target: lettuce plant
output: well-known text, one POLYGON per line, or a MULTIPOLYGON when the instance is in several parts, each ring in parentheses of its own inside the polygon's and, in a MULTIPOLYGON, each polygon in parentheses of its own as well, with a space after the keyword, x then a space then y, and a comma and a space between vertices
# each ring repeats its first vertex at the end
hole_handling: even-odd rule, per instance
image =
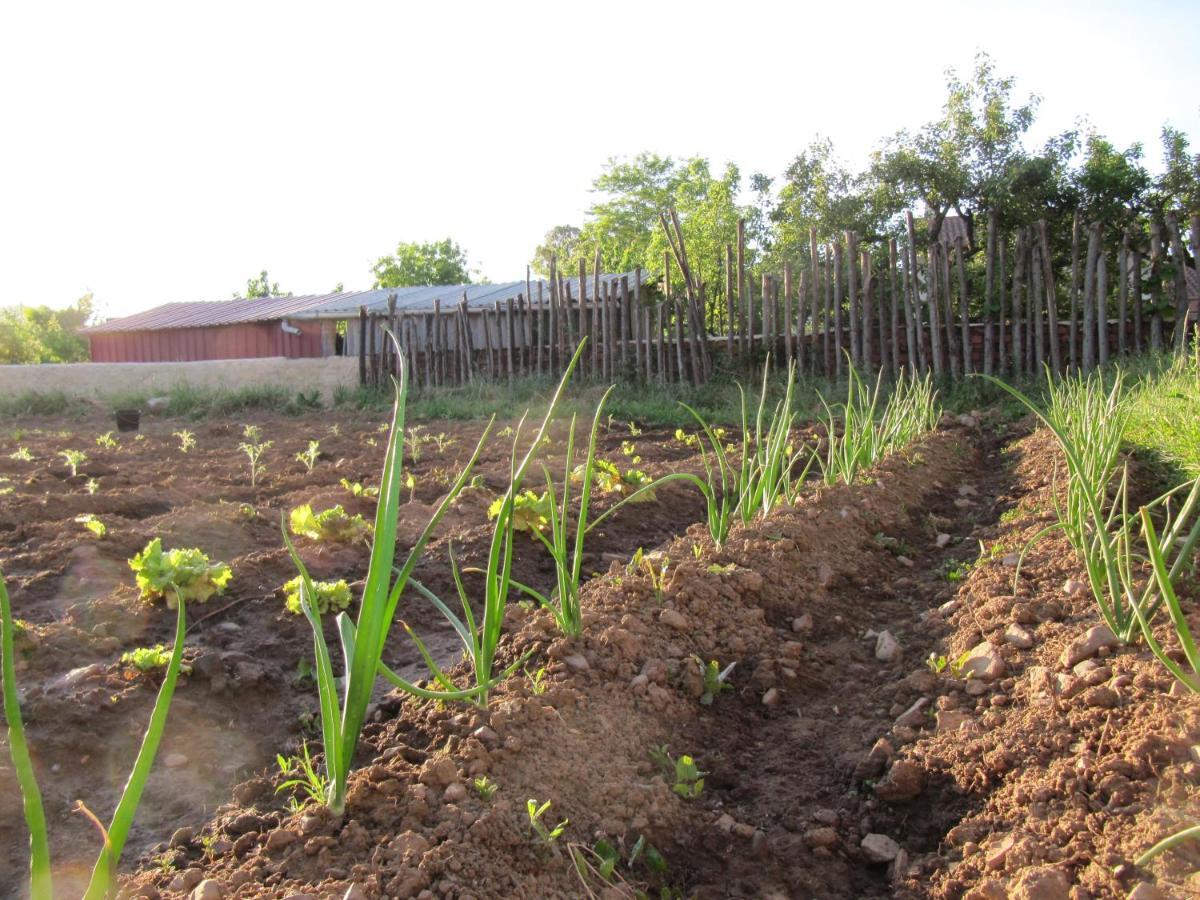
POLYGON ((136 582, 143 599, 165 599, 168 609, 174 609, 179 599, 204 603, 214 595, 222 593, 230 581, 232 573, 230 567, 223 563, 210 564, 208 556, 197 548, 163 550, 160 538, 156 537, 140 552, 129 561, 130 568, 136 573, 136 582))
MULTIPOLYGON (((331 581, 314 581, 312 583, 313 590, 308 599, 320 614, 344 611, 351 602, 350 590, 345 580, 331 581)), ((302 580, 298 575, 283 586, 286 597, 285 605, 288 611, 297 615, 303 613, 300 595, 302 580)))
POLYGON ((350 542, 366 536, 370 533, 370 527, 360 514, 349 515, 340 504, 315 514, 310 504, 304 504, 291 510, 289 517, 289 526, 292 533, 316 541, 333 541, 350 542))

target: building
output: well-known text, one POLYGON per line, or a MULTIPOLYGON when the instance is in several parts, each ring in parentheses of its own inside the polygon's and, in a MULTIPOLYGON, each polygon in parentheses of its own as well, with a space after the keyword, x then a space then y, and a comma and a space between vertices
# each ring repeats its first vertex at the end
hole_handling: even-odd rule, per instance
MULTIPOLYGON (((93 362, 160 362, 265 357, 309 357, 358 355, 360 309, 364 309, 377 325, 388 314, 390 297, 395 297, 397 314, 427 317, 440 308, 444 314, 455 313, 464 297, 475 345, 484 346, 485 314, 513 302, 520 305, 529 291, 535 308, 540 298, 548 309, 549 293, 546 281, 405 287, 311 295, 204 302, 168 303, 137 314, 108 321, 82 330, 88 339, 93 362)), ((629 291, 635 290, 636 273, 600 275, 601 289, 618 290, 623 278, 629 291)), ((579 278, 563 280, 565 291, 578 306, 579 278)), ((594 281, 587 279, 589 308, 594 281)))

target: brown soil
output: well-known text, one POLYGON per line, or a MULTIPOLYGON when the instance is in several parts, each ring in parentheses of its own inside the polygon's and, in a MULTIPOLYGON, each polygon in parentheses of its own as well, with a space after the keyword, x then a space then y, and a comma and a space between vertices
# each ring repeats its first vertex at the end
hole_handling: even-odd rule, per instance
MULTIPOLYGON (((174 848, 156 847, 128 883, 130 894, 181 896, 203 877, 213 879, 226 897, 548 897, 632 897, 629 885, 691 897, 887 897, 1052 898, 1194 896, 1200 889, 1196 848, 1182 847, 1139 871, 1131 861, 1158 838, 1200 818, 1200 699, 1181 695, 1141 645, 1110 648, 1073 670, 1060 657, 1098 618, 1089 592, 1069 589, 1084 574, 1063 539, 1051 534, 1029 554, 1015 598, 1010 555, 1050 521, 1054 446, 1043 433, 1021 439, 955 423, 881 466, 858 487, 815 488, 798 505, 735 533, 719 552, 695 524, 680 538, 667 537, 703 514, 687 492, 635 509, 638 527, 657 515, 670 575, 660 598, 646 577, 614 563, 585 589, 585 637, 564 641, 545 613, 510 608, 504 658, 532 650, 548 676, 541 686, 521 674, 501 685, 487 710, 382 697, 364 737, 346 814, 335 820, 317 808, 289 814, 267 771, 228 790, 236 770, 213 764, 169 773, 139 820, 165 842, 171 824, 195 826, 174 848), (666 858, 665 872, 639 862, 613 886, 579 875, 570 855, 602 838, 627 853, 643 838, 666 858), (706 779, 699 797, 680 798, 649 751, 665 745, 672 757, 691 753, 706 779), (570 820, 560 841, 548 846, 532 835, 524 805, 529 798, 552 801, 547 820, 570 820), (931 652, 954 658, 986 641, 975 678, 935 675, 924 663, 931 652), (728 691, 704 706, 700 662, 735 663, 728 691), (881 662, 874 633, 886 631, 900 643, 897 658, 881 662), (485 775, 498 787, 490 800, 477 795, 470 782, 485 775), (197 810, 201 796, 217 806, 207 818, 197 810), (177 818, 159 814, 178 797, 177 818)), ((291 575, 265 529, 256 548, 234 556, 236 578, 251 582, 255 562, 268 570, 260 588, 221 616, 255 632, 261 645, 241 649, 260 677, 215 691, 198 676, 180 692, 168 729, 186 752, 208 760, 202 741, 224 736, 228 750, 263 734, 262 753, 279 749, 279 724, 312 706, 312 692, 281 680, 304 650, 303 632, 279 615, 270 590, 291 575)), ((116 688, 112 649, 90 708, 79 688, 27 687, 34 747, 77 746, 85 722, 103 722, 107 742, 123 727, 133 741, 151 687, 116 688)), ((57 652, 33 671, 60 673, 100 653, 93 627, 50 599, 91 577, 70 572, 66 546, 54 575, 26 563, 19 575, 26 619, 46 609, 37 638, 57 652)), ((102 610, 124 629, 146 621, 128 590, 115 589, 102 610)), ((308 478, 291 489, 258 496, 277 511, 314 494, 308 478)), ((606 551, 620 556, 656 542, 650 530, 606 551)), ((661 466, 693 464, 663 435, 661 466)), ((8 533, 0 562, 16 571, 22 552, 8 533)), ((454 527, 486 533, 480 505, 454 527)), ((198 629, 196 641, 233 641, 236 631, 198 629)), ((181 540, 204 546, 195 520, 179 524, 181 540)), ((236 518, 212 530, 213 542, 239 534, 236 518)), ((140 520, 139 540, 166 530, 152 518, 140 520)), ((366 553, 336 565, 361 573, 366 553)))

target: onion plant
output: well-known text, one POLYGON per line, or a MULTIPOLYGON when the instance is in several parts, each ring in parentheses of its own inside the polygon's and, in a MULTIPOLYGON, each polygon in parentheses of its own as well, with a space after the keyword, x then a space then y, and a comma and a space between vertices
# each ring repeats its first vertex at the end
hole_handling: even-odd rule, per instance
POLYGON ((782 503, 793 501, 798 486, 804 481, 813 462, 812 453, 803 453, 793 447, 791 433, 795 415, 793 407, 795 368, 789 368, 784 397, 768 411, 769 378, 770 364, 769 358, 764 369, 761 389, 752 430, 744 388, 739 384, 742 436, 740 461, 735 462, 722 434, 715 429, 694 409, 686 404, 681 404, 700 426, 707 447, 701 446, 706 476, 704 480, 693 479, 705 497, 707 523, 712 540, 719 546, 724 543, 734 522, 748 523, 757 515, 766 515, 782 503), (799 461, 804 454, 810 458, 796 475, 799 461))
POLYGON ((873 388, 868 387, 854 366, 848 368, 846 403, 831 407, 822 396, 827 443, 824 455, 817 457, 824 482, 830 485, 838 483, 851 484, 857 481, 861 473, 888 454, 905 446, 934 427, 942 414, 929 373, 922 379, 911 373, 902 373, 881 407, 883 376, 881 372, 873 388))
MULTIPOLYGON (((121 856, 163 735, 181 664, 186 624, 186 601, 191 598, 202 602, 221 590, 228 581, 229 569, 221 564, 210 565, 199 551, 173 551, 163 555, 157 538, 132 561, 144 597, 163 597, 177 611, 174 642, 151 715, 132 769, 107 828, 80 802, 78 808, 100 829, 102 845, 83 896, 87 900, 99 900, 116 895, 116 874, 121 856)), ((23 799, 26 823, 30 831, 31 864, 30 891, 31 900, 51 900, 53 893, 46 820, 42 800, 24 734, 15 680, 13 649, 13 624, 8 593, 0 574, 0 650, 2 654, 4 707, 8 726, 10 751, 23 799)))
POLYGON ((441 700, 472 698, 492 684, 459 690, 425 690, 401 678, 382 664, 382 654, 401 596, 436 527, 467 482, 493 425, 489 422, 469 460, 436 508, 400 566, 394 569, 400 489, 403 482, 403 443, 407 389, 407 368, 398 344, 400 378, 393 380, 395 397, 377 504, 371 557, 356 621, 341 612, 336 618, 345 668, 340 693, 320 614, 312 599, 318 596, 317 588, 289 538, 285 522, 281 522, 284 541, 301 578, 299 589, 300 606, 312 628, 324 751, 325 776, 328 783, 324 803, 335 813, 344 812, 348 777, 377 677, 381 675, 398 687, 419 697, 441 700))

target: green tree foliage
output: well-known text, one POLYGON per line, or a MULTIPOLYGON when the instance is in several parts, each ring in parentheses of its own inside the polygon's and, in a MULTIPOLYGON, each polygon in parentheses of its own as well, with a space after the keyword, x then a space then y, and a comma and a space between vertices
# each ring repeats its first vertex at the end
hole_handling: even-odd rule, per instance
POLYGON ((1077 174, 1080 206, 1085 215, 1112 226, 1130 219, 1140 206, 1151 185, 1150 175, 1142 164, 1142 146, 1136 143, 1121 153, 1110 141, 1093 132, 1086 138, 1083 162, 1077 174))
POLYGON ((581 256, 586 256, 585 248, 580 247, 581 229, 571 225, 559 225, 551 228, 546 234, 542 242, 535 250, 532 268, 537 275, 544 277, 549 275, 551 258, 556 257, 560 265, 576 263, 581 256))
POLYGON ((65 309, 55 310, 45 306, 0 309, 0 364, 26 364, 85 361, 90 357, 87 339, 79 333, 93 314, 93 298, 90 292, 65 309))
POLYGON ((253 299, 280 296, 291 296, 291 292, 285 292, 281 290, 278 282, 270 282, 268 271, 264 269, 257 277, 248 279, 245 292, 242 296, 235 292, 233 296, 236 300, 242 297, 249 299, 253 299))
POLYGON ((424 285, 453 285, 470 283, 466 252, 449 238, 443 240, 425 243, 411 242, 401 242, 397 247, 395 254, 379 258, 372 268, 375 288, 382 288, 424 285))

